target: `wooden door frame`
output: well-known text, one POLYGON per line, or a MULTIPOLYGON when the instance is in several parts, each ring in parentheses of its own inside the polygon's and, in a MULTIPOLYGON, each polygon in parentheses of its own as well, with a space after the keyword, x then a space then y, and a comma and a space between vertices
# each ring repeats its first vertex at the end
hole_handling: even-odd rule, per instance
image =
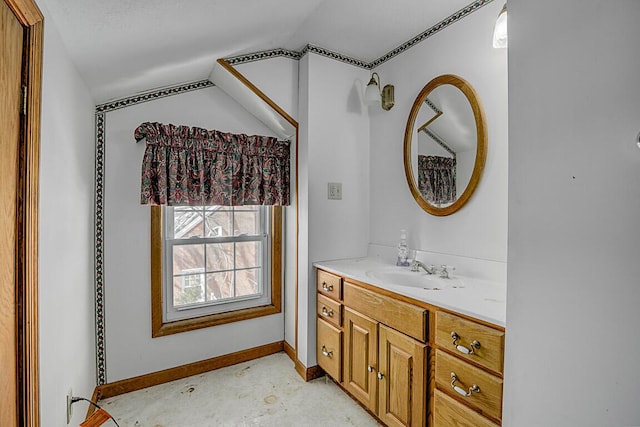
POLYGON ((22 84, 26 89, 26 110, 22 116, 19 152, 16 223, 16 321, 17 327, 16 336, 18 401, 16 403, 18 425, 23 426, 36 427, 40 425, 39 408, 38 285, 38 219, 40 128, 43 38, 43 16, 34 0, 4 0, 24 28, 24 42, 22 72, 22 84))

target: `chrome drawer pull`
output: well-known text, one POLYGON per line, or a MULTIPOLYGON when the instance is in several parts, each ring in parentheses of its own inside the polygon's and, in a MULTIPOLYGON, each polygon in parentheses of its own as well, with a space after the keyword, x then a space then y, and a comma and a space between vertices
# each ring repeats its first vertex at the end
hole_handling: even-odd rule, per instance
POLYGON ((481 391, 479 386, 475 384, 470 387, 469 386, 468 392, 463 388, 456 385, 455 384, 458 379, 457 375, 453 372, 451 372, 451 379, 452 377, 451 385, 454 390, 455 391, 459 394, 465 397, 467 397, 471 396, 473 392, 478 393, 482 392, 481 391))
POLYGON ((377 374, 377 378, 380 380, 382 380, 384 376, 381 372, 378 372, 377 374))
POLYGON ((479 341, 475 340, 470 344, 470 348, 458 344, 458 340, 460 340, 460 337, 455 331, 450 333, 453 340, 452 344, 455 346, 458 351, 464 354, 474 354, 476 350, 480 349, 481 345, 479 341))
POLYGON ((373 372, 374 370, 373 366, 369 365, 367 368, 368 372, 373 372))
POLYGON ((327 285, 325 281, 323 281, 322 284, 322 288, 325 292, 329 292, 333 291, 333 285, 327 285))
POLYGON ((333 354, 333 350, 328 350, 323 343, 321 350, 323 355, 327 357, 331 358, 333 354))
POLYGON ((333 310, 326 310, 328 309, 324 306, 323 306, 321 311, 323 316, 328 317, 333 317, 333 310))

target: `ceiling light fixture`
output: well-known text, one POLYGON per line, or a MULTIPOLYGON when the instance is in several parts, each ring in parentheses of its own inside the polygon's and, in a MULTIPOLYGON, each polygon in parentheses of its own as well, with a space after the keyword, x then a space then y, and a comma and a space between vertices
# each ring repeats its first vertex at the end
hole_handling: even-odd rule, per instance
POLYGON ((382 108, 388 111, 394 106, 394 86, 388 84, 384 86, 382 90, 379 89, 381 85, 379 75, 375 72, 373 72, 370 80, 365 89, 364 95, 364 99, 367 104, 374 105, 380 100, 382 108))
POLYGON ((507 30, 507 4, 505 3, 498 16, 495 24, 493 38, 493 48, 507 48, 508 43, 507 30))

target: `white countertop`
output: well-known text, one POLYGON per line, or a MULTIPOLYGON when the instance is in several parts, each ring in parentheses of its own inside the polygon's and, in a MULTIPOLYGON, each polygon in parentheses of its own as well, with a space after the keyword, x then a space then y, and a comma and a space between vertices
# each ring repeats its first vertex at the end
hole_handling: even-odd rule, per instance
POLYGON ((314 262, 314 266, 341 276, 362 282, 442 308, 458 312, 502 327, 506 327, 506 284, 484 280, 452 274, 450 279, 435 280, 435 282, 446 285, 439 289, 430 288, 428 280, 433 280, 439 276, 428 277, 424 272, 410 272, 409 267, 399 267, 383 262, 376 258, 357 258, 349 259, 314 262), (406 277, 409 282, 416 282, 409 285, 402 285, 402 277, 406 277), (421 279, 424 275, 425 287, 417 285, 421 279), (401 278, 396 280, 385 280, 385 277, 397 277, 401 278))

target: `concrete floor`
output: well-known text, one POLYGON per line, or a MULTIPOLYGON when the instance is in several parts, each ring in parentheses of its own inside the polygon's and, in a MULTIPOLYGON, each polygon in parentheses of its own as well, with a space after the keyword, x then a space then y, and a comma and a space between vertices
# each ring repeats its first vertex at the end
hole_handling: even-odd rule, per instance
MULTIPOLYGON (((121 427, 198 427, 221 426, 315 426, 379 426, 380 424, 332 382, 321 378, 305 383, 295 371, 291 360, 283 352, 266 357, 122 395, 100 401, 101 406, 115 417, 121 427)), ((110 421, 103 426, 114 426, 114 422, 110 421)))

